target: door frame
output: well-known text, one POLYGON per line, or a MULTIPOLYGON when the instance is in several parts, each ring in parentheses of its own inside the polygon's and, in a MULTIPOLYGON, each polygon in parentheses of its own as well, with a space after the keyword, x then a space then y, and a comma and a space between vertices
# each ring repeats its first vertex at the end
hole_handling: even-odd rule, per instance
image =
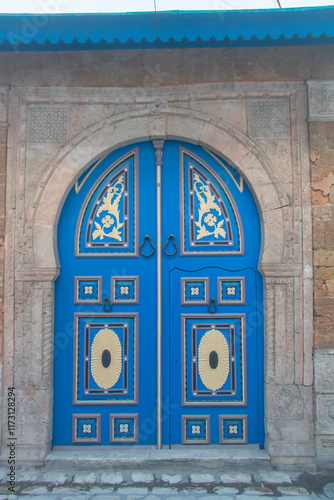
MULTIPOLYGON (((272 408, 282 406, 287 397, 300 408, 305 400, 312 400, 313 363, 312 358, 313 333, 312 322, 313 301, 312 286, 311 234, 307 227, 302 241, 298 241, 291 224, 290 204, 287 192, 274 167, 255 142, 230 125, 199 112, 177 108, 162 109, 157 116, 146 108, 110 118, 88 127, 76 137, 76 141, 66 144, 49 165, 37 186, 27 212, 27 230, 25 241, 28 249, 24 266, 16 268, 15 301, 21 304, 26 293, 24 283, 29 283, 35 297, 43 297, 40 310, 34 309, 35 316, 41 325, 39 336, 43 356, 41 368, 33 362, 41 412, 36 412, 36 425, 43 429, 41 441, 36 444, 25 444, 18 450, 22 460, 43 460, 51 447, 53 320, 53 283, 59 273, 59 264, 57 252, 57 227, 59 215, 67 194, 83 171, 104 154, 127 144, 153 139, 175 139, 197 143, 223 157, 242 175, 252 190, 258 207, 262 225, 262 246, 259 269, 264 277, 265 355, 266 446, 278 463, 286 442, 277 437, 274 424, 279 421, 280 413, 272 408), (306 321, 310 326, 301 330, 299 334, 304 349, 296 344, 294 359, 289 352, 274 348, 277 342, 275 331, 281 328, 283 323, 287 344, 294 345, 295 318, 290 306, 296 295, 302 306, 297 313, 299 325, 306 321), (292 244, 299 256, 304 255, 304 274, 300 259, 290 259, 292 244), (285 373, 276 368, 284 363, 285 373)), ((314 452, 306 439, 294 446, 294 456, 313 458, 314 452)), ((306 182, 304 211, 306 221, 309 208, 310 192, 306 182)), ((300 175, 307 179, 307 173, 303 171, 300 175)))

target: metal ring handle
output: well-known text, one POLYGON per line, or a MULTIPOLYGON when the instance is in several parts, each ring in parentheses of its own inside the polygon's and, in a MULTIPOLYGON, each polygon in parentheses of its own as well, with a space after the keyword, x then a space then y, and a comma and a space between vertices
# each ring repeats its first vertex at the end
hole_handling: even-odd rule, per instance
POLYGON ((104 301, 103 308, 105 312, 110 312, 112 309, 112 305, 108 297, 106 296, 104 299, 104 301))
POLYGON ((213 296, 210 300, 208 308, 208 311, 212 314, 216 313, 217 309, 216 302, 215 303, 215 299, 213 296), (212 311, 211 308, 213 304, 214 309, 212 311))
POLYGON ((140 246, 140 253, 145 257, 149 257, 153 255, 155 251, 155 246, 153 244, 149 235, 145 235, 142 244, 140 246), (147 240, 153 249, 151 253, 147 254, 143 253, 142 249, 145 244, 146 240, 147 240))
POLYGON ((177 253, 178 249, 177 244, 176 246, 175 238, 173 234, 170 234, 166 242, 163 246, 163 252, 168 256, 173 256, 177 253), (170 253, 166 252, 165 248, 169 243, 171 239, 175 248, 175 251, 172 253, 170 253))

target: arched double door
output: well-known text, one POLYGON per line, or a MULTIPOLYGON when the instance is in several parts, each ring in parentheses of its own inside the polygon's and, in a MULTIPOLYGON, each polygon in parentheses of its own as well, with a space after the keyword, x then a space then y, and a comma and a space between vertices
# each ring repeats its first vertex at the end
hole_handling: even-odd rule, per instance
POLYGON ((250 190, 239 174, 225 161, 201 147, 175 141, 150 141, 124 147, 99 159, 84 172, 68 195, 61 214, 58 229, 58 243, 61 271, 56 283, 55 328, 53 445, 88 444, 139 445, 218 444, 263 443, 263 316, 262 279, 257 269, 261 240, 259 216, 250 190))

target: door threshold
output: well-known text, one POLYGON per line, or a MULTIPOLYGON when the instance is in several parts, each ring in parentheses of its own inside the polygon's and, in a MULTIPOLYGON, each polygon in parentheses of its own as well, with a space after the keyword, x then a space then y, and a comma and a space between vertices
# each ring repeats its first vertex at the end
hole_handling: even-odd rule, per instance
POLYGON ((149 446, 97 447, 89 446, 56 447, 46 456, 45 465, 53 469, 67 469, 68 467, 77 469, 92 468, 111 468, 115 470, 149 469, 153 471, 164 470, 166 467, 192 471, 194 467, 212 470, 216 469, 223 470, 234 469, 250 470, 255 468, 270 469, 270 458, 268 453, 257 445, 189 446, 171 448, 165 448, 158 450, 149 446))

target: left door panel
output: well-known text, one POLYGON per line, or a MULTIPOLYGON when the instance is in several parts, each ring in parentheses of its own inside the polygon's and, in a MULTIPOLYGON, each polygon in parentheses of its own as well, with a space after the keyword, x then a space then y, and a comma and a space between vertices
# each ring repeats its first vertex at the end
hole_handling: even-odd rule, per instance
MULTIPOLYGON (((111 153, 96 161, 83 173, 67 197, 60 218, 58 228, 58 248, 61 267, 60 275, 56 282, 55 297, 54 401, 53 445, 88 444, 129 444, 136 443, 151 445, 156 443, 156 394, 157 390, 156 371, 156 254, 146 257, 138 251, 145 236, 149 235, 154 246, 156 239, 156 221, 153 215, 156 204, 155 191, 155 158, 152 143, 147 143, 134 147, 133 145, 111 153)), ((152 248, 146 238, 142 253, 151 254, 152 248)))

